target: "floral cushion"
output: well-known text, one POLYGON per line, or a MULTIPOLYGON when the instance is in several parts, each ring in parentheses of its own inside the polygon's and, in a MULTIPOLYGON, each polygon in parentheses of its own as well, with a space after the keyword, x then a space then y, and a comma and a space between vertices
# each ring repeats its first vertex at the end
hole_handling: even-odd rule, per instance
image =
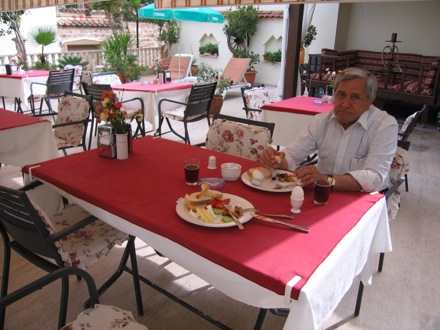
MULTIPOLYGON (((128 235, 108 225, 100 220, 96 221, 85 227, 76 231, 62 240, 55 243, 65 265, 70 266, 77 267, 85 270, 101 258, 107 255, 111 248, 116 244, 121 244, 129 239, 128 235)), ((42 209, 33 203, 34 207, 37 211, 50 234, 58 232, 90 216, 90 214, 79 206, 74 204, 69 204, 62 210, 49 218, 42 209)))
POLYGON ((218 119, 213 122, 207 133, 206 148, 208 149, 226 153, 253 160, 258 161, 263 150, 272 143, 270 131, 267 128, 253 125, 244 125, 225 120, 218 119))
POLYGON ((122 84, 120 78, 115 74, 103 74, 95 77, 93 77, 92 82, 94 84, 99 84, 112 85, 110 86, 122 84))
MULTIPOLYGON (((398 147, 394 158, 391 166, 389 175, 390 177, 390 186, 394 185, 401 177, 408 173, 410 169, 410 165, 409 154, 405 149, 398 147)), ((397 188, 396 191, 389 197, 387 201, 388 211, 390 219, 395 219, 400 203, 400 192, 397 188)))
POLYGON ((78 315, 76 319, 59 330, 85 330, 89 329, 106 330, 116 329, 135 330, 147 330, 148 328, 136 322, 131 312, 118 308, 119 307, 96 304, 93 308, 87 309, 78 315))
MULTIPOLYGON (((244 91, 244 95, 246 102, 247 108, 260 109, 263 105, 271 103, 269 92, 263 87, 253 87, 255 88, 248 89, 244 91)), ((248 111, 248 119, 256 120, 256 121, 260 120, 260 116, 261 112, 257 111, 248 111)))
MULTIPOLYGON (((87 119, 89 116, 89 103, 87 100, 78 98, 71 96, 62 97, 58 105, 58 113, 55 124, 68 123, 87 119)), ((70 146, 76 147, 81 144, 81 141, 84 133, 85 127, 83 123, 79 124, 74 124, 61 127, 56 127, 54 130, 55 137, 58 148, 70 146)))

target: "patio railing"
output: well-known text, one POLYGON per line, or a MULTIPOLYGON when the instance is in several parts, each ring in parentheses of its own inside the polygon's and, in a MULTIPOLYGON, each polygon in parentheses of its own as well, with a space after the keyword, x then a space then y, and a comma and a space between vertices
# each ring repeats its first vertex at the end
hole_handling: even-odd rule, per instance
MULTIPOLYGON (((89 50, 85 51, 76 51, 52 53, 46 53, 46 60, 51 64, 58 64, 58 60, 66 56, 72 57, 73 56, 78 56, 82 57, 83 61, 88 61, 89 63, 85 69, 85 73, 90 72, 100 71, 104 65, 103 52, 100 50, 89 50)), ((160 56, 160 50, 158 46, 154 48, 141 48, 132 50, 129 52, 138 55, 138 64, 152 68, 154 60, 160 56)), ((38 54, 28 54, 28 63, 29 67, 33 67, 38 60, 38 54)), ((7 56, 0 56, 0 64, 10 64, 15 55, 9 55, 7 56)))

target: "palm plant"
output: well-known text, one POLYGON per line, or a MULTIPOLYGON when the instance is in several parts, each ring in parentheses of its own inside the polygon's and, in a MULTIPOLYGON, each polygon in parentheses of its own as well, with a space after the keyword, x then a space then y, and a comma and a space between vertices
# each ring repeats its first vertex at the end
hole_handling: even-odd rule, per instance
POLYGON ((63 56, 63 58, 59 59, 58 62, 58 66, 61 70, 62 69, 67 65, 69 64, 74 65, 80 65, 84 68, 90 63, 87 61, 83 61, 82 57, 80 56, 63 56))
POLYGON ((30 30, 28 38, 30 44, 37 47, 41 46, 41 53, 39 57, 40 62, 44 65, 46 62, 46 56, 44 53, 44 47, 49 45, 55 43, 57 35, 55 28, 51 26, 40 26, 30 30))

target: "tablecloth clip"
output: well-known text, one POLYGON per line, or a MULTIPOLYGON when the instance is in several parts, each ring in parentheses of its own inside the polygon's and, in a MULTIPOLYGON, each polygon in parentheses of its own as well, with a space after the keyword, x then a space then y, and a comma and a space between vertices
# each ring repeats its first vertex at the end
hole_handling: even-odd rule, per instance
POLYGON ((301 276, 297 275, 289 281, 286 285, 285 290, 284 301, 286 305, 289 305, 292 298, 291 297, 291 292, 293 288, 302 278, 301 276))
POLYGON ((33 179, 32 170, 35 168, 41 167, 41 165, 34 165, 36 166, 29 167, 29 171, 30 181, 34 180, 33 179))

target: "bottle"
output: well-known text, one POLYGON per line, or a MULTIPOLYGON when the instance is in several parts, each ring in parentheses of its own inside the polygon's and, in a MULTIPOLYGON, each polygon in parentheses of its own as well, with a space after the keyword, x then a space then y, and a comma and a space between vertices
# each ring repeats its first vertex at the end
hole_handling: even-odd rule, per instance
POLYGON ((306 86, 303 94, 303 96, 308 97, 309 96, 308 89, 306 86))

